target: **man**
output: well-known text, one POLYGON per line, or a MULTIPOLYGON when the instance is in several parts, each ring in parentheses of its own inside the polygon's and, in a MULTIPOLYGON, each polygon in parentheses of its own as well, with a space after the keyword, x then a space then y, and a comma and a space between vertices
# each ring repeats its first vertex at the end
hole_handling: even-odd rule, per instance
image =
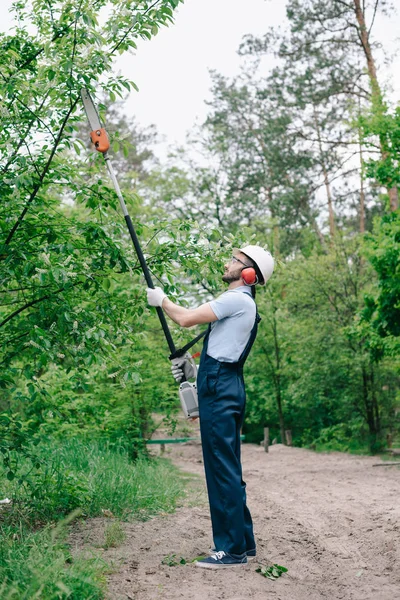
MULTIPOLYGON (((246 504, 246 495, 240 459, 240 431, 244 420, 245 402, 245 392, 243 378, 243 366, 256 336, 259 318, 254 300, 256 284, 264 285, 273 273, 274 263, 271 254, 258 246, 249 245, 234 252, 231 261, 225 264, 222 280, 228 284, 228 291, 212 301, 194 309, 187 309, 170 301, 161 288, 147 289, 149 305, 162 307, 166 314, 180 326, 189 327, 199 324, 210 323, 204 342, 197 379, 202 446, 212 525, 214 546, 209 557, 196 562, 197 567, 213 569, 245 566, 248 560, 257 556, 251 516, 246 504)), ((171 367, 178 382, 184 375, 188 378, 192 375, 192 366, 188 358, 184 358, 171 367)))

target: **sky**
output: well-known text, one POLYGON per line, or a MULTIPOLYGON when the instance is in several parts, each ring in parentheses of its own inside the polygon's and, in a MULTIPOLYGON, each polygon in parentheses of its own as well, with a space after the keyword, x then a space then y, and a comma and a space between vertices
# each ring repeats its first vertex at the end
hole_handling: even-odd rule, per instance
POLYGON ((285 3, 280 0, 190 0, 186 0, 175 13, 175 25, 162 29, 152 41, 139 43, 136 56, 124 56, 119 59, 117 66, 124 73, 130 73, 139 87, 139 94, 132 94, 127 106, 144 123, 154 122, 162 133, 172 140, 182 143, 188 130, 192 127, 196 120, 204 120, 208 111, 204 100, 210 97, 209 91, 211 83, 209 70, 215 70, 227 76, 233 76, 238 73, 242 59, 237 55, 237 50, 244 35, 249 33, 262 35, 270 25, 277 26, 285 20, 285 3))
MULTIPOLYGON (((262 35, 269 26, 285 26, 285 0, 186 0, 175 13, 175 24, 161 29, 158 35, 150 41, 139 41, 135 54, 125 54, 117 59, 115 69, 134 81, 139 86, 139 92, 132 92, 126 101, 125 112, 129 115, 134 115, 139 123, 144 126, 155 124, 166 144, 184 144, 186 133, 198 122, 202 122, 207 116, 206 98, 210 98, 210 80, 209 70, 215 70, 226 76, 233 76, 238 73, 242 60, 236 52, 243 36, 248 33, 262 35)), ((400 9, 392 19, 379 19, 374 28, 376 37, 390 54, 400 47, 400 40, 395 38, 400 35, 400 9)), ((394 83, 393 100, 400 101, 400 60, 398 56, 389 69, 385 69, 385 77, 394 83)), ((13 0, 0 0, 0 30, 7 31, 11 23, 8 10, 13 0)))

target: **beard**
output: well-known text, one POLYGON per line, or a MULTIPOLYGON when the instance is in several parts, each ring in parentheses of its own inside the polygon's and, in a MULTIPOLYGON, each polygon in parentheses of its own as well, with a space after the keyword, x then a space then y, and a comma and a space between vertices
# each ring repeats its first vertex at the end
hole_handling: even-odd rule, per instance
POLYGON ((240 271, 236 273, 224 273, 222 277, 222 281, 229 284, 236 281, 240 280, 241 276, 241 271, 240 271))

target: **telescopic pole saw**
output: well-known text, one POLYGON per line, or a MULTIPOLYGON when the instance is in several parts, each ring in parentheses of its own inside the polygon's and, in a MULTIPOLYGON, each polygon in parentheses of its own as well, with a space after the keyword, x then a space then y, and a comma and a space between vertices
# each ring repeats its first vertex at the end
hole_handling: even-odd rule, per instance
MULTIPOLYGON (((102 153, 112 182, 120 203, 121 208, 142 270, 147 284, 149 288, 155 288, 135 230, 122 195, 108 152, 110 146, 108 136, 105 128, 101 126, 99 115, 95 105, 87 89, 81 89, 81 95, 87 118, 91 129, 90 137, 97 151, 102 153)), ((186 416, 190 418, 198 416, 198 408, 196 386, 188 382, 183 378, 179 391, 182 408, 186 416)), ((156 307, 157 313, 171 354, 169 358, 171 359, 183 356, 191 347, 205 335, 205 331, 200 334, 193 340, 181 348, 177 350, 173 341, 165 316, 161 307, 156 307)))
MULTIPOLYGON (((87 89, 81 89, 81 95, 86 114, 91 130, 90 137, 97 151, 102 153, 111 179, 120 203, 121 209, 123 214, 142 270, 147 284, 149 288, 155 288, 135 230, 120 189, 108 152, 110 146, 108 136, 106 130, 101 125, 99 116, 96 107, 87 89)), ((171 355, 176 355, 176 349, 167 323, 162 308, 156 307, 157 313, 165 336, 168 344, 171 355)))

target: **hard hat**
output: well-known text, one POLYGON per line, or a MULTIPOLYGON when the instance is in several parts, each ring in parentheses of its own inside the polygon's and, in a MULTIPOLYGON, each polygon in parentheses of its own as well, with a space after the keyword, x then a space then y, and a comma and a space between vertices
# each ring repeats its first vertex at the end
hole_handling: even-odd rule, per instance
POLYGON ((251 259, 255 264, 257 268, 259 280, 258 283, 263 286, 269 279, 272 275, 274 268, 274 260, 272 256, 269 252, 265 250, 261 247, 256 245, 249 245, 239 249, 240 251, 251 259))

